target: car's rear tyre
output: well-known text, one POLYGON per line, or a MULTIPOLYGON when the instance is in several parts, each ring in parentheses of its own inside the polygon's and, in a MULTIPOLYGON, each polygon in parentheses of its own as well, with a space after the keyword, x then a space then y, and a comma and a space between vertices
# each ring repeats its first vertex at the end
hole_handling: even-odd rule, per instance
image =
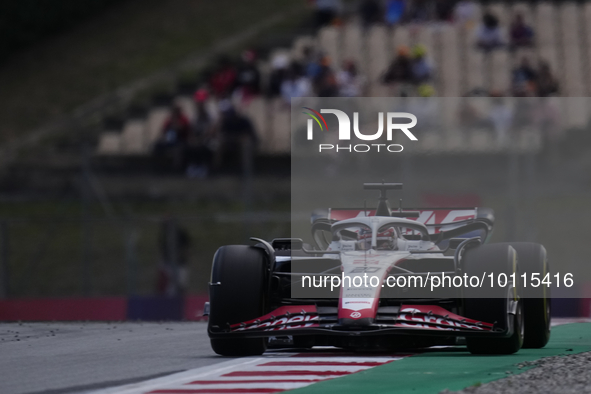
POLYGON ((466 251, 462 261, 463 270, 469 277, 474 276, 480 277, 486 272, 486 281, 491 272, 496 280, 499 274, 505 274, 509 279, 513 273, 517 280, 516 287, 511 286, 501 287, 496 285, 490 288, 467 287, 464 293, 464 316, 471 319, 494 324, 494 328, 512 329, 512 336, 504 338, 466 337, 467 349, 473 354, 512 354, 516 352, 522 347, 524 322, 523 306, 518 297, 519 291, 519 272, 517 264, 516 251, 508 245, 492 244, 482 246, 466 251), (515 304, 514 313, 510 311, 515 304))
MULTIPOLYGON (((523 288, 524 328, 524 348, 542 348, 549 342, 551 331, 551 302, 550 289, 543 285, 536 287, 531 287, 531 282, 523 288)), ((526 273, 529 280, 532 273, 540 273, 539 278, 543 279, 549 271, 546 252, 545 248, 541 244, 522 242, 517 243, 507 243, 507 245, 511 245, 517 253, 521 273, 526 273)))
MULTIPOLYGON (((210 312, 208 326, 208 331, 212 332, 224 330, 230 325, 254 319, 263 315, 265 311, 265 299, 267 258, 264 251, 256 247, 239 245, 222 246, 214 256, 209 294, 210 298, 210 312)), ((210 338, 211 346, 215 353, 225 356, 240 356, 259 355, 265 352, 267 342, 266 338, 210 338)))

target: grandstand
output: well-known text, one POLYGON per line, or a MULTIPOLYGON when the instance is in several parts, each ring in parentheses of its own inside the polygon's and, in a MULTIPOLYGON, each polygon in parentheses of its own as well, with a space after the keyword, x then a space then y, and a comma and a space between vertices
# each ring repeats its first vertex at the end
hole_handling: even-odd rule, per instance
MULTIPOLYGON (((381 84, 380 79, 399 46, 423 45, 434 64, 436 73, 433 84, 438 97, 462 97, 476 91, 493 92, 500 96, 511 96, 511 73, 524 56, 536 64, 540 61, 547 62, 558 80, 561 97, 582 97, 591 95, 591 3, 569 2, 554 3, 546 2, 533 3, 507 2, 488 5, 476 4, 471 20, 459 22, 411 23, 390 27, 376 24, 365 31, 357 17, 350 18, 340 26, 326 26, 317 31, 315 35, 301 36, 294 39, 291 48, 276 48, 266 60, 259 61, 263 84, 268 83, 272 59, 279 54, 285 54, 295 61, 303 58, 305 48, 310 47, 329 56, 333 66, 340 66, 344 60, 353 60, 367 80, 367 96, 386 97, 400 95, 394 88, 381 84), (486 7, 496 15, 505 34, 513 15, 522 14, 525 20, 535 30, 535 44, 529 48, 503 49, 486 52, 479 50, 475 44, 476 29, 486 7)), ((96 152, 99 156, 149 156, 164 119, 168 116, 169 106, 155 105, 141 118, 128 118, 120 128, 104 130, 100 137, 96 152)), ((259 153, 266 155, 283 155, 290 152, 290 109, 280 99, 258 96, 239 109, 251 118, 263 143, 259 153)), ((572 101, 578 105, 570 105, 566 100, 558 100, 567 123, 563 125, 564 129, 587 126, 588 120, 582 100, 572 101)), ((454 150, 457 135, 430 136, 421 141, 423 150, 454 150)), ((181 94, 174 98, 174 102, 181 106, 190 119, 194 119, 195 111, 191 95, 181 94)), ((489 137, 483 135, 473 137, 468 148, 477 151, 495 149, 489 137)), ((526 136, 522 142, 531 146, 531 136, 526 136)))

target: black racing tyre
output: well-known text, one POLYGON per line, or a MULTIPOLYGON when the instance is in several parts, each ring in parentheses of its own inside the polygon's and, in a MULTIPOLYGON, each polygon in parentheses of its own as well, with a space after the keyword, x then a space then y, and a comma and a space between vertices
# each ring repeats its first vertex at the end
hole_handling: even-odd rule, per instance
MULTIPOLYGON (((494 328, 513 328, 512 336, 505 338, 467 337, 466 341, 468 349, 472 354, 513 354, 521 348, 523 343, 523 306, 518 296, 521 289, 517 279, 516 288, 512 286, 503 287, 497 286, 485 289, 469 287, 464 290, 464 316, 471 319, 494 324, 494 328), (517 302, 514 314, 509 312, 511 308, 517 302)), ((463 272, 469 276, 481 277, 484 271, 488 277, 491 272, 496 279, 499 274, 504 274, 508 277, 514 273, 516 278, 519 279, 519 269, 517 263, 517 253, 510 245, 495 244, 479 246, 466 251, 462 260, 463 272)))
MULTIPOLYGON (((265 299, 267 258, 265 252, 258 247, 239 245, 232 245, 220 247, 214 256, 209 290, 210 304, 210 312, 208 324, 208 332, 222 331, 230 325, 254 319, 264 315, 265 309, 265 299)), ((266 351, 267 338, 210 338, 211 346, 215 353, 225 356, 241 356, 260 355, 266 351)))
MULTIPOLYGON (((524 348, 542 348, 549 342, 551 331, 551 300, 550 289, 543 285, 534 288, 528 284, 523 288, 524 330, 524 348)), ((518 257, 519 265, 521 273, 526 273, 530 279, 532 273, 538 273, 541 280, 549 273, 549 267, 545 248, 540 244, 524 242, 517 242, 515 243, 506 243, 506 245, 510 245, 516 250, 518 257)))

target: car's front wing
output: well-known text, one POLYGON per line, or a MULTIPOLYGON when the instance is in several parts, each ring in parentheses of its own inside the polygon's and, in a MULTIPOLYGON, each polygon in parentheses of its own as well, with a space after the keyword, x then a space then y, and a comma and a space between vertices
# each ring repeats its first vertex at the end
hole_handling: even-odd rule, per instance
POLYGON ((430 305, 409 305, 380 307, 375 319, 369 323, 365 322, 359 325, 341 325, 337 317, 337 307, 318 307, 314 305, 292 305, 281 307, 259 318, 223 327, 210 327, 209 334, 211 338, 228 337, 267 337, 281 335, 326 335, 349 336, 399 335, 428 336, 461 336, 465 337, 482 336, 506 337, 512 335, 512 327, 504 328, 496 327, 490 323, 477 321, 454 314, 438 306, 430 305))

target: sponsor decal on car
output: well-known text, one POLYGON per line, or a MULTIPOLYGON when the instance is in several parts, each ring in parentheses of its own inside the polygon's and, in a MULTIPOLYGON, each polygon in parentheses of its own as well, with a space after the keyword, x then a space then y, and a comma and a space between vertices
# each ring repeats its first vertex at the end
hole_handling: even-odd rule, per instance
MULTIPOLYGON (((396 317, 397 322, 389 327, 454 331, 469 330, 492 331, 493 325, 485 322, 480 322, 454 314, 438 306, 422 305, 403 305, 396 317)), ((312 305, 300 306, 281 307, 268 314, 257 319, 232 325, 231 330, 235 332, 258 329, 264 331, 278 331, 296 329, 317 328, 321 327, 318 314, 316 312, 316 307, 312 305)), ((376 317, 373 308, 373 300, 345 300, 344 306, 339 313, 339 318, 343 317, 355 319, 376 317), (340 313, 346 311, 346 315, 340 313)))
POLYGON ((286 330, 300 328, 309 328, 318 327, 318 324, 315 322, 319 319, 317 315, 312 316, 308 315, 305 316, 301 315, 289 317, 283 317, 270 321, 258 324, 249 325, 245 327, 240 327, 232 330, 235 331, 241 331, 253 329, 258 329, 265 328, 264 331, 273 331, 286 330), (292 324, 295 323, 300 323, 300 322, 304 324, 292 324))
POLYGON ((396 325, 402 327, 406 327, 432 329, 454 331, 458 331, 462 329, 468 329, 484 331, 492 331, 492 325, 487 323, 479 322, 453 314, 442 308, 435 306, 427 306, 420 309, 413 307, 403 307, 398 315, 397 320, 407 321, 396 325))

